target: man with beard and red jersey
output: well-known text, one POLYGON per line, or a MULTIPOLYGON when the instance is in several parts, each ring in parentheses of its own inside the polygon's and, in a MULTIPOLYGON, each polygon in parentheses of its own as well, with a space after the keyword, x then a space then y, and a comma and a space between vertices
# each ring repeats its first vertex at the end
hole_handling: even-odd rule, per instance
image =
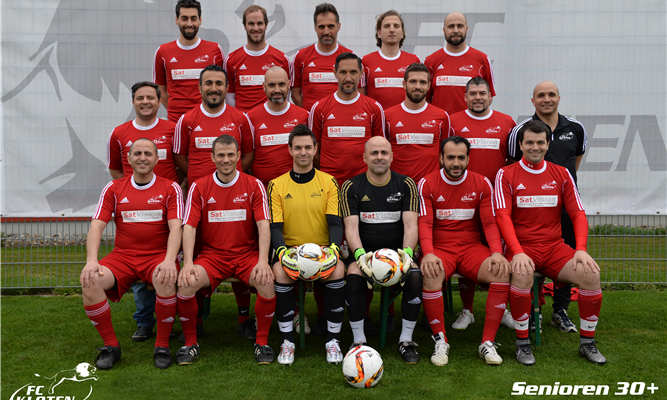
POLYGON ((366 95, 378 101, 385 110, 400 103, 404 100, 403 78, 406 68, 411 64, 421 62, 417 56, 400 50, 405 40, 404 23, 401 15, 396 10, 390 10, 377 17, 376 28, 376 44, 381 50, 363 56, 362 62, 364 69, 364 77, 366 81, 366 95))
POLYGON ((423 276, 423 305, 434 336, 435 350, 430 361, 435 365, 442 366, 448 364, 449 345, 445 336, 444 307, 442 296, 442 286, 455 272, 489 287, 486 305, 486 319, 481 343, 478 348, 478 355, 491 365, 502 364, 502 359, 496 351, 495 336, 500 325, 509 293, 509 264, 503 255, 501 236, 496 224, 493 205, 493 189, 490 181, 482 175, 466 170, 470 146, 466 139, 453 135, 442 142, 440 160, 443 165, 443 170, 429 175, 420 181, 418 186, 420 199, 419 230, 420 244, 424 254, 420 264, 423 276), (481 243, 480 224, 488 242, 488 247, 481 243))
POLYGON ((544 160, 550 145, 550 128, 541 121, 532 120, 524 123, 517 133, 516 138, 524 157, 518 162, 500 169, 496 177, 495 193, 497 222, 507 246, 507 254, 512 270, 510 294, 510 306, 516 329, 516 359, 522 365, 533 365, 536 361, 532 353, 529 337, 529 315, 531 311, 531 290, 534 272, 539 272, 554 281, 557 287, 561 282, 579 285, 580 346, 579 353, 589 361, 598 364, 606 364, 606 359, 597 349, 594 336, 600 313, 602 298, 600 276, 600 268, 587 252, 588 223, 574 179, 567 169, 544 160), (573 222, 576 248, 569 246, 562 238, 561 215, 564 207, 573 222))
MULTIPOLYGON (((331 71, 337 56, 343 53, 352 51, 339 45, 337 41, 337 36, 340 29, 339 15, 334 5, 327 3, 322 3, 316 6, 314 14, 314 28, 319 39, 315 44, 299 50, 294 57, 291 79, 292 88, 291 93, 293 103, 309 111, 316 101, 336 92, 337 88, 337 79, 331 71)), ((362 75, 360 81, 361 91, 365 85, 362 75)))
POLYGON ((406 69, 403 80, 404 101, 386 111, 386 134, 395 151, 392 166, 396 172, 409 176, 417 182, 427 175, 439 170, 439 163, 440 141, 450 135, 450 119, 446 111, 426 102, 425 98, 430 86, 430 76, 428 68, 424 64, 416 63, 411 65, 406 69))
POLYGON ((308 123, 308 112, 301 108, 294 106, 287 100, 290 84, 287 72, 279 66, 273 66, 265 72, 263 87, 266 100, 264 104, 259 105, 247 114, 254 142, 254 154, 252 166, 252 175, 259 179, 266 186, 272 180, 285 173, 291 169, 293 160, 288 149, 288 140, 290 132, 296 125, 308 123))
POLYGON ((334 176, 338 182, 339 186, 348 179, 365 171, 367 166, 359 155, 363 153, 366 142, 371 136, 384 136, 384 113, 381 104, 358 92, 358 83, 361 78, 362 68, 361 60, 355 53, 343 53, 336 58, 334 69, 334 74, 338 82, 338 90, 333 94, 321 99, 314 104, 311 110, 309 121, 310 128, 315 135, 319 144, 318 149, 320 169, 334 176))
POLYGON ((493 71, 489 58, 483 53, 467 45, 465 41, 468 29, 466 16, 459 12, 451 12, 445 19, 443 31, 447 43, 445 47, 426 57, 424 64, 428 66, 431 73, 433 83, 428 98, 431 103, 447 111, 451 115, 467 108, 464 100, 465 87, 469 79, 476 76, 481 76, 489 83, 491 96, 495 96, 493 71))
POLYGON ((224 55, 221 47, 216 43, 200 39, 197 35, 202 22, 201 15, 201 6, 198 0, 179 0, 176 6, 176 23, 180 30, 180 37, 176 41, 167 43, 160 46, 154 55, 153 70, 153 82, 159 85, 162 95, 161 102, 168 111, 168 117, 170 121, 176 122, 183 114, 199 104, 201 97, 196 83, 201 71, 205 66, 213 64, 223 66, 224 55))
MULTIPOLYGON (((482 77, 475 77, 467 82, 465 98, 467 109, 451 116, 453 134, 466 138, 471 145, 468 169, 484 176, 494 183, 497 171, 508 164, 508 153, 507 142, 508 136, 516 124, 511 116, 489 109, 493 100, 488 83, 482 77)), ((458 318, 451 326, 455 329, 465 329, 474 322, 473 309, 473 304, 475 292, 475 283, 462 277, 459 281, 459 292, 463 305, 463 309, 458 318)), ((510 312, 506 310, 503 319, 503 324, 513 329, 513 322, 510 312)))
POLYGON ((229 80, 229 87, 226 97, 226 103, 244 112, 248 112, 258 106, 264 104, 266 98, 262 88, 265 73, 271 66, 279 66, 286 70, 290 69, 290 59, 282 52, 267 44, 265 40, 265 34, 268 27, 268 18, 266 10, 262 7, 257 5, 252 5, 243 12, 243 24, 247 37, 247 44, 231 53, 225 58, 224 67, 228 74, 229 80))

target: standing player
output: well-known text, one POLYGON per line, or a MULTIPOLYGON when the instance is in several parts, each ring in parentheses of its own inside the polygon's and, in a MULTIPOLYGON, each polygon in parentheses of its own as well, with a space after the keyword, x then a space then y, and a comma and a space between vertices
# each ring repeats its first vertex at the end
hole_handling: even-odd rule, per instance
MULTIPOLYGON (((364 321, 366 279, 362 278, 362 271, 368 276, 370 272, 368 261, 376 250, 383 248, 397 249, 406 265, 412 265, 413 249, 416 248, 418 236, 418 200, 416 183, 410 178, 390 170, 393 155, 390 143, 385 138, 373 137, 366 143, 363 158, 368 168, 367 172, 356 176, 345 182, 341 190, 342 199, 341 204, 345 227, 345 234, 350 247, 353 251, 354 259, 348 267, 346 282, 346 299, 348 307, 348 314, 355 344, 365 344, 364 321)), ((411 364, 418 363, 419 357, 412 338, 419 312, 421 301, 422 275, 416 264, 412 267, 405 267, 406 272, 402 279, 405 284, 402 299, 402 329, 397 349, 405 362, 411 364)))
POLYGON ((229 87, 226 95, 228 104, 244 112, 248 112, 258 106, 265 103, 265 95, 262 88, 266 71, 273 66, 279 66, 287 70, 290 66, 289 58, 282 52, 267 44, 265 40, 265 35, 268 25, 268 18, 266 10, 262 7, 257 5, 252 5, 243 12, 243 24, 247 37, 246 45, 230 53, 224 62, 224 69, 228 72, 229 82, 229 87))
POLYGON ((212 64, 222 66, 224 54, 220 46, 216 43, 200 39, 197 34, 202 22, 201 15, 201 6, 198 0, 179 0, 176 6, 176 23, 180 31, 180 37, 176 41, 167 43, 160 46, 154 55, 153 80, 159 87, 162 94, 161 102, 168 111, 168 117, 170 121, 176 122, 183 114, 199 104, 201 97, 196 84, 202 68, 212 64))
MULTIPOLYGON (((352 51, 337 44, 337 36, 341 26, 338 13, 334 5, 327 3, 322 3, 316 6, 314 14, 314 28, 319 40, 315 44, 299 50, 294 57, 291 79, 292 88, 291 92, 293 103, 310 111, 314 103, 318 100, 336 92, 338 82, 335 75, 331 71, 338 55, 352 51)), ((364 82, 361 78, 361 86, 364 87, 364 82)))
MULTIPOLYGON (((531 100, 535 108, 535 114, 515 127, 510 135, 508 147, 510 157, 515 161, 521 160, 522 152, 517 139, 518 131, 525 122, 532 120, 544 122, 551 130, 551 135, 549 148, 545 156, 545 160, 566 168, 577 184, 577 172, 587 145, 587 135, 583 124, 575 119, 558 113, 560 98, 558 87, 553 83, 545 80, 536 86, 531 100)), ((567 313, 570 301, 571 285, 566 284, 554 289, 553 304, 553 311, 551 325, 556 326, 563 332, 577 332, 577 328, 571 320, 567 313)), ((564 208, 561 214, 562 237, 567 245, 576 249, 576 241, 573 223, 564 208)))
POLYGON ((348 179, 365 171, 366 166, 359 155, 364 153, 364 143, 372 136, 384 136, 384 113, 380 104, 359 92, 357 87, 362 74, 361 60, 355 53, 343 53, 336 58, 334 71, 338 84, 338 90, 333 94, 321 99, 313 105, 309 119, 309 124, 319 143, 319 163, 322 171, 334 175, 339 185, 348 179))
POLYGON ((129 151, 128 160, 133 170, 132 174, 112 181, 104 188, 92 220, 87 239, 87 262, 81 273, 80 279, 83 295, 83 302, 86 313, 104 341, 95 363, 98 369, 110 369, 121 356, 120 347, 113 328, 107 297, 116 303, 133 283, 139 279, 152 285, 157 293, 156 311, 158 323, 154 355, 155 367, 168 368, 172 362, 169 346, 169 336, 176 313, 176 280, 178 272, 177 256, 180 248, 183 206, 180 186, 176 182, 156 176, 153 171, 158 161, 158 148, 149 138, 135 139, 129 151), (116 228, 115 249, 98 262, 97 258, 102 232, 113 216, 116 228))
POLYGON ((469 79, 476 76, 481 76, 489 83, 491 96, 495 96, 493 71, 489 58, 483 53, 467 45, 465 41, 468 29, 466 16, 459 12, 452 12, 445 17, 443 32, 447 43, 445 47, 427 56, 424 63, 428 66, 434 83, 429 94, 429 99, 431 103, 447 111, 451 115, 467 108, 464 100, 465 87, 469 79))
POLYGON ((196 326, 197 306, 194 294, 200 290, 207 296, 225 279, 233 277, 256 289, 258 293, 255 309, 257 321, 257 331, 254 351, 258 364, 270 364, 274 358, 273 352, 268 343, 269 330, 275 309, 274 276, 268 264, 270 241, 269 213, 265 189, 260 181, 237 170, 237 162, 241 155, 238 144, 231 135, 222 135, 213 141, 211 157, 216 166, 216 171, 192 184, 187 199, 183 231, 183 244, 184 264, 178 278, 178 312, 185 337, 185 345, 177 352, 177 364, 190 365, 199 354, 196 326), (200 228, 203 245, 201 252, 193 262, 196 232, 200 228))
POLYGON ((344 316, 345 298, 344 264, 339 258, 339 244, 342 240, 343 226, 339 205, 339 190, 336 181, 333 177, 314 168, 313 164, 317 149, 316 136, 302 123, 293 129, 289 137, 289 151, 293 158, 292 170, 271 181, 268 188, 271 214, 271 240, 276 255, 273 266, 276 282, 275 286, 277 298, 276 311, 283 342, 278 357, 278 363, 288 365, 294 362, 293 314, 295 309, 294 282, 297 276, 288 275, 282 265, 293 265, 293 261, 286 253, 288 247, 311 243, 329 247, 322 250, 328 255, 324 263, 330 266, 326 276, 321 277, 325 284, 324 303, 327 325, 326 362, 338 364, 344 360, 340 347, 339 336, 344 316))
POLYGON ((404 23, 400 14, 394 10, 390 10, 377 17, 376 28, 376 44, 381 50, 363 56, 362 62, 364 69, 364 77, 366 81, 366 95, 379 102, 385 110, 402 102, 405 96, 403 85, 404 72, 410 64, 420 62, 419 58, 413 54, 400 51, 405 40, 404 23))
POLYGON ((302 108, 291 105, 287 98, 290 86, 287 72, 282 67, 274 66, 265 71, 263 86, 266 101, 252 110, 247 115, 254 142, 254 154, 252 168, 252 175, 259 179, 267 187, 270 181, 287 172, 291 169, 293 161, 288 149, 289 132, 297 125, 307 123, 309 113, 302 108))
POLYGON ((394 170, 410 177, 417 182, 427 175, 439 170, 440 141, 450 135, 450 118, 446 111, 426 102, 425 98, 430 86, 430 76, 428 68, 423 64, 416 63, 410 65, 405 72, 402 84, 404 89, 404 101, 386 111, 386 130, 389 141, 396 150, 393 163, 394 170))
POLYGON ((442 285, 456 272, 469 279, 489 287, 486 305, 486 316, 482 340, 478 350, 478 355, 491 365, 502 364, 502 359, 496 351, 495 336, 500 325, 509 293, 509 264, 503 255, 500 233, 496 224, 493 205, 493 189, 490 182, 482 175, 466 170, 470 146, 466 139, 453 135, 442 142, 441 155, 442 170, 427 176, 419 182, 420 207, 419 224, 420 245, 425 253, 420 265, 423 275, 423 299, 424 309, 432 329, 435 349, 430 361, 435 365, 442 366, 448 363, 449 344, 445 335, 444 308, 442 297, 442 285), (489 246, 482 245, 480 235, 479 225, 482 225, 489 246))
POLYGON ((497 221, 508 248, 507 253, 512 269, 510 307, 515 323, 517 338, 516 357, 518 362, 525 365, 532 365, 536 362, 531 350, 529 339, 529 315, 531 311, 531 290, 534 270, 556 281, 579 285, 580 344, 579 353, 592 363, 604 364, 607 360, 597 349, 594 339, 595 330, 598 322, 602 298, 599 267, 586 251, 588 232, 588 222, 573 178, 567 169, 544 160, 550 141, 550 128, 541 121, 527 121, 517 132, 516 139, 524 155, 519 162, 503 168, 497 174, 495 187, 496 191, 497 221), (561 236, 561 211, 564 207, 573 222, 576 241, 576 249, 565 244, 561 236))

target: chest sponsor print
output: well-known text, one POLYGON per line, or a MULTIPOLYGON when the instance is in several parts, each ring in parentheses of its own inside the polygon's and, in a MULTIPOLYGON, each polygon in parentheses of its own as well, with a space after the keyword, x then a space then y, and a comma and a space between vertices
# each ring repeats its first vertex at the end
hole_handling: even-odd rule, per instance
POLYGON ((198 68, 193 69, 175 69, 171 70, 172 80, 177 80, 198 79, 202 69, 198 68))
POLYGON ((403 78, 381 78, 377 77, 379 78, 375 78, 375 87, 378 88, 402 88, 403 86, 403 78))
POLYGON ((363 138, 366 133, 366 127, 346 126, 330 126, 332 127, 327 127, 327 131, 328 137, 354 137, 363 138))
POLYGON ((319 73, 309 73, 309 82, 314 83, 336 83, 338 82, 333 72, 321 72, 319 73))
POLYGON ((241 86, 253 86, 262 85, 264 82, 264 75, 243 75, 239 76, 239 81, 241 86))
POLYGON ((260 135, 260 142, 261 146, 273 146, 277 145, 288 144, 289 133, 280 133, 282 134, 264 135, 260 135))
POLYGON ((487 149, 498 150, 500 147, 500 139, 490 138, 469 138, 468 140, 471 146, 471 149, 487 149))
POLYGON ((402 212, 398 211, 393 212, 360 212, 360 221, 365 223, 374 224, 392 223, 400 221, 401 213, 402 212))
POLYGON ((469 220, 473 218, 475 213, 475 209, 436 209, 436 218, 440 220, 469 220))
POLYGON ((158 149, 158 156, 159 160, 166 160, 167 158, 167 149, 158 149))
POLYGON ((397 144, 432 144, 434 136, 433 134, 415 133, 407 133, 403 134, 396 134, 396 140, 397 144))
POLYGON ((121 214, 124 223, 130 223, 153 222, 160 222, 163 218, 163 214, 162 210, 141 210, 137 211, 122 211, 121 214))
POLYGON ((218 137, 198 137, 196 138, 195 139, 195 144, 196 148, 210 149, 212 148, 212 144, 215 140, 218 137))
POLYGON ((453 76, 444 75, 436 77, 436 86, 465 86, 472 77, 464 76, 453 76))
POLYGON ((558 207, 558 196, 554 195, 545 195, 543 196, 517 196, 517 207, 522 208, 530 208, 553 207, 558 207))
POLYGON ((240 210, 230 210, 208 211, 208 222, 212 223, 227 222, 246 221, 246 212, 245 208, 240 210))

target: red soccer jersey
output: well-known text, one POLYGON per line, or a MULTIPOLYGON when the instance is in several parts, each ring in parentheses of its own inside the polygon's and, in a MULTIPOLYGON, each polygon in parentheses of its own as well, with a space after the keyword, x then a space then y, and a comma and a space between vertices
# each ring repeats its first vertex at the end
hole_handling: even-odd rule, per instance
POLYGON ((385 110, 386 110, 404 101, 406 96, 403 86, 403 80, 405 71, 410 64, 415 63, 419 63, 420 59, 414 54, 399 51, 397 56, 390 58, 384 55, 380 50, 369 54, 363 57, 362 61, 366 83, 366 95, 379 102, 385 110))
MULTIPOLYGON (((303 109, 310 110, 315 102, 325 97, 334 93, 338 90, 338 82, 333 72, 336 58, 340 54, 352 51, 342 46, 337 45, 336 49, 329 53, 323 53, 318 49, 316 44, 301 49, 295 54, 292 69, 291 81, 292 87, 297 87, 301 88, 303 96, 303 109)), ((361 87, 365 86, 365 81, 362 75, 359 85, 361 87)))
POLYGON ((451 116, 452 134, 467 138, 471 146, 469 157, 468 170, 479 173, 487 177, 490 181, 494 183, 497 171, 507 164, 508 152, 508 137, 511 131, 516 125, 515 121, 508 115, 492 110, 487 116, 480 118, 473 115, 467 109, 451 116))
MULTIPOLYGON (((524 159, 518 162, 500 169, 496 177, 495 190, 495 201, 498 213, 506 212, 511 214, 511 218, 516 236, 520 244, 532 247, 549 246, 562 241, 561 232, 561 212, 563 205, 571 218, 578 213, 584 213, 584 209, 573 179, 566 168, 544 161, 542 166, 531 164, 524 159)), ((508 245, 512 245, 510 238, 506 237, 508 245)), ((511 248, 515 254, 520 251, 515 248, 511 248)))
MULTIPOLYGON (((240 145, 241 154, 252 152, 252 136, 248 121, 243 113, 228 105, 224 105, 221 111, 216 114, 209 114, 200 103, 200 106, 189 111, 180 118, 175 129, 173 153, 188 156, 188 182, 193 182, 216 171, 216 166, 211 159, 212 143, 219 135, 228 134, 234 137, 240 145)), ((238 169, 242 168, 240 158, 238 164, 238 169)))
POLYGON ((417 182, 427 175, 436 171, 440 168, 439 161, 440 141, 448 136, 450 131, 450 119, 446 112, 439 108, 427 103, 421 110, 411 110, 405 107, 404 102, 391 108, 385 112, 387 137, 393 148, 394 157, 392 164, 392 170, 411 177, 417 182))
POLYGON ((109 223, 113 213, 116 228, 115 247, 122 250, 130 250, 146 254, 154 254, 166 251, 169 233, 168 220, 183 219, 183 197, 180 187, 176 182, 155 176, 148 185, 138 186, 134 181, 131 174, 123 178, 111 181, 104 188, 92 219, 97 219, 109 223))
POLYGON ((355 99, 348 101, 341 100, 335 93, 315 103, 311 111, 309 119, 309 125, 316 137, 320 147, 320 170, 334 176, 340 186, 348 179, 366 171, 367 167, 362 157, 366 141, 373 136, 384 136, 384 113, 381 104, 359 93, 355 99))
POLYGON ((267 187, 270 181, 292 169, 293 159, 288 150, 288 140, 290 132, 297 124, 308 124, 308 112, 301 108, 287 103, 287 107, 280 113, 273 112, 264 103, 247 114, 254 143, 254 155, 251 173, 267 187))
POLYGON ((490 181, 481 175, 467 170, 461 179, 454 181, 448 179, 443 170, 428 175, 420 181, 418 187, 420 199, 419 226, 420 245, 424 250, 424 254, 433 253, 434 247, 445 248, 457 244, 480 243, 480 220, 491 251, 502 253, 501 237, 495 219, 493 204, 493 189, 490 181))
POLYGON ((168 117, 170 121, 176 122, 185 113, 201 102, 201 96, 198 86, 201 70, 212 63, 223 67, 223 52, 221 47, 216 43, 199 39, 197 43, 191 46, 183 46, 178 40, 161 45, 154 54, 153 82, 159 85, 166 85, 168 94, 168 117))
POLYGON ((282 52, 267 44, 264 50, 254 51, 249 50, 244 46, 230 53, 225 59, 223 68, 227 71, 229 84, 228 93, 235 93, 235 108, 244 112, 248 112, 266 101, 266 95, 263 89, 264 76, 267 70, 273 66, 280 66, 290 75, 290 59, 282 52))
POLYGON ((174 123, 157 118, 155 122, 151 126, 145 127, 137 125, 135 121, 130 121, 119 126, 112 131, 107 144, 107 168, 115 170, 122 170, 125 176, 129 176, 133 174, 133 170, 127 159, 130 147, 135 140, 142 138, 146 138, 153 141, 157 145, 159 161, 153 172, 160 177, 173 181, 178 181, 175 164, 172 151, 173 147, 174 123))
POLYGON ((262 183, 257 179, 238 171, 233 181, 227 184, 220 182, 214 173, 202 178, 191 185, 186 204, 184 223, 199 229, 202 233, 197 235, 203 238, 203 250, 207 249, 225 253, 230 256, 258 250, 258 233, 256 222, 270 218, 266 192, 262 183))
POLYGON ((465 110, 467 106, 464 99, 466 83, 472 78, 478 76, 483 78, 489 83, 491 95, 495 96, 493 71, 488 57, 483 53, 469 46, 461 53, 451 53, 443 48, 426 57, 424 64, 429 68, 431 76, 431 92, 433 96, 431 103, 447 111, 449 115, 465 110))

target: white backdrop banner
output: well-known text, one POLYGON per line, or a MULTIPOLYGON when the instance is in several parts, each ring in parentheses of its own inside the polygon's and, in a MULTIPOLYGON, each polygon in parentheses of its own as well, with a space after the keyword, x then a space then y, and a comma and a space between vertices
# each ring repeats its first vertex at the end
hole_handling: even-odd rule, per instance
MULTIPOLYGON (((417 54, 422 59, 445 44, 442 29, 445 16, 454 9, 468 15, 468 44, 488 54, 494 65, 497 95, 492 107, 519 120, 534 113, 530 100, 533 87, 540 81, 551 80, 559 86, 561 97, 560 112, 582 121, 588 133, 588 148, 579 171, 580 192, 588 214, 664 214, 667 210, 667 158, 666 1, 614 0, 541 2, 537 1, 390 1, 362 2, 346 0, 334 2, 342 18, 338 41, 361 56, 377 50, 374 36, 375 16, 392 8, 403 14, 407 37, 403 50, 417 54)), ((0 110, 2 122, 0 211, 3 217, 91 216, 101 190, 111 178, 105 167, 107 139, 113 127, 133 118, 130 87, 139 80, 151 80, 153 55, 158 45, 178 38, 173 0, 80 0, 2 2, 1 17, 2 96, 0 110)), ((292 56, 299 49, 316 41, 311 19, 317 1, 247 0, 243 1, 203 1, 202 26, 199 37, 220 43, 226 55, 247 42, 241 20, 243 9, 254 3, 267 8, 270 18, 267 42, 292 56)))

